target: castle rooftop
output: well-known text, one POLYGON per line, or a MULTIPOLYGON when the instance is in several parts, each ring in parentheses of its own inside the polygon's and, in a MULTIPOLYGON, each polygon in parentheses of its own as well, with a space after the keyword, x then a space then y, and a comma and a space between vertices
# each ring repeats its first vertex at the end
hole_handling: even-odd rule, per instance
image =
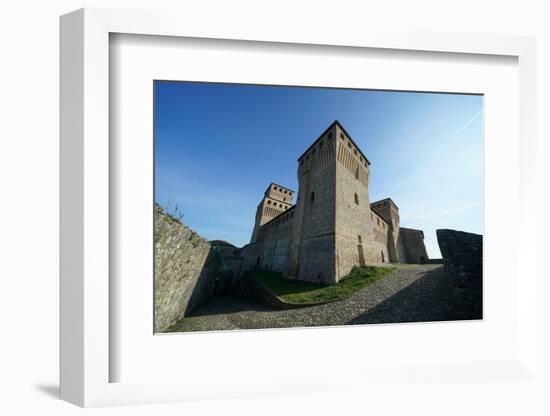
POLYGON ((373 206, 371 206, 371 211, 373 212, 385 222, 386 224, 391 225, 391 224, 384 216, 380 211, 373 206))
POLYGON ((275 186, 280 188, 292 192, 290 193, 295 193, 295 191, 289 188, 283 186, 277 183, 271 182, 267 188, 266 192, 272 187, 270 186, 275 186))
POLYGON ((296 205, 292 205, 292 206, 287 209, 288 210, 283 211, 268 221, 261 225, 261 227, 264 227, 269 224, 295 209, 296 205))
POLYGON ((377 201, 371 202, 371 206, 383 203, 387 201, 394 206, 397 210, 399 209, 397 205, 392 199, 388 197, 377 201))
POLYGON ((297 160, 299 161, 315 146, 318 141, 324 137, 326 133, 336 125, 340 128, 366 161, 368 165, 372 165, 368 159, 353 139, 352 137, 346 130, 338 120, 335 121, 329 125, 313 143, 305 150, 297 160))

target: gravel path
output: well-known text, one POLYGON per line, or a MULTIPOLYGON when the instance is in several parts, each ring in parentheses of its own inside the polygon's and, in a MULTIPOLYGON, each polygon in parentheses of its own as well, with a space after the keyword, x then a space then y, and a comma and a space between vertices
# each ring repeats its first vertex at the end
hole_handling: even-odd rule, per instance
POLYGON ((449 281, 441 265, 399 265, 397 270, 366 288, 343 300, 323 305, 290 310, 277 310, 235 297, 214 297, 196 310, 192 316, 182 319, 170 329, 177 332, 191 331, 296 327, 315 326, 328 326, 345 324, 408 322, 448 320, 454 319, 449 281))

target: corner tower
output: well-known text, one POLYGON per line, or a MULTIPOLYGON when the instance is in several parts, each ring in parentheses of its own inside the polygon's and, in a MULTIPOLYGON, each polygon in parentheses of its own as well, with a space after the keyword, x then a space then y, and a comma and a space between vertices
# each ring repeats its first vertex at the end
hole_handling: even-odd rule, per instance
POLYGON ((388 248, 390 261, 396 263, 404 261, 404 259, 400 259, 398 251, 399 222, 399 211, 398 207, 390 197, 382 200, 374 202, 371 205, 372 209, 385 219, 388 223, 390 228, 388 234, 388 248))
POLYGON ((373 228, 369 195, 370 162, 348 132, 338 123, 336 127, 337 138, 336 142, 337 152, 336 156, 335 185, 336 192, 335 205, 335 226, 336 230, 335 245, 335 271, 336 281, 348 274, 355 265, 366 265, 380 262, 381 250, 385 250, 383 245, 376 243, 373 228))
POLYGON ((298 159, 298 175, 299 191, 295 209, 293 229, 291 239, 288 274, 289 278, 296 278, 302 280, 328 284, 336 282, 335 240, 336 158, 336 149, 339 122, 335 121, 328 127, 298 159))
MULTIPOLYGON (((291 245, 288 276, 304 280, 332 284, 337 282, 348 273, 354 265, 365 265, 379 262, 380 256, 379 247, 372 244, 373 236, 369 198, 369 170, 370 162, 341 124, 335 120, 298 159, 299 165, 298 172, 299 192, 295 212, 295 219, 291 245)), ((382 250, 387 250, 381 243, 382 250)))
POLYGON ((251 244, 257 241, 258 234, 261 226, 276 216, 292 207, 294 191, 274 183, 271 183, 267 188, 262 199, 258 205, 255 220, 255 224, 251 238, 251 244))

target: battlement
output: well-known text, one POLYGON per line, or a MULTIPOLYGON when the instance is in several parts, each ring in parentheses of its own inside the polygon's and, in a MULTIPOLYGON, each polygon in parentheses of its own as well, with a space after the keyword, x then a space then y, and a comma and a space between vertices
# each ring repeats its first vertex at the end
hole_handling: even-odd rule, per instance
POLYGON ((378 208, 379 209, 386 206, 391 206, 397 210, 398 212, 399 208, 398 207, 392 199, 388 197, 384 199, 373 202, 371 204, 374 208, 378 208))
POLYGON ((258 205, 256 215, 254 228, 251 239, 251 242, 255 242, 259 236, 260 228, 264 225, 288 210, 292 208, 294 191, 272 182, 267 188, 262 199, 258 205))
POLYGON ((284 203, 285 205, 290 204, 291 206, 293 198, 294 191, 282 186, 272 182, 267 188, 264 194, 264 197, 284 203))
POLYGON ((298 159, 299 162, 310 154, 315 148, 318 143, 325 137, 329 140, 337 137, 335 132, 337 126, 340 131, 340 139, 348 139, 350 142, 350 146, 355 152, 359 152, 361 158, 365 160, 366 165, 370 165, 371 163, 353 139, 352 137, 345 129, 338 120, 335 120, 328 128, 324 130, 318 138, 314 140, 314 141, 298 159))

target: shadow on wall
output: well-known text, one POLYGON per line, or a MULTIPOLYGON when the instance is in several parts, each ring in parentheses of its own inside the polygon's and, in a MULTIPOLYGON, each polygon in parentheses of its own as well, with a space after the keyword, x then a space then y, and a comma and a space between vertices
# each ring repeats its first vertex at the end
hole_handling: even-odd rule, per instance
POLYGON ((203 306, 196 309, 193 312, 190 316, 196 317, 214 315, 221 315, 252 311, 257 312, 273 312, 275 309, 269 306, 256 303, 256 302, 246 297, 239 294, 232 293, 229 295, 215 296, 209 299, 203 306))
POLYGON ((242 259, 237 257, 224 257, 221 250, 211 244, 181 222, 181 220, 165 212, 160 206, 156 205, 155 210, 155 332, 163 332, 178 320, 189 314, 206 300, 215 295, 227 294, 233 282, 235 276, 239 275, 242 264, 242 259))
POLYGON ((210 244, 196 233, 184 225, 181 220, 165 212, 160 206, 155 205, 155 287, 154 299, 155 303, 155 332, 162 332, 184 315, 188 309, 195 307, 211 295, 214 285, 216 266, 216 256, 210 244))
POLYGON ((199 306, 206 300, 214 295, 219 278, 218 277, 218 271, 221 260, 221 257, 215 248, 210 247, 201 270, 197 270, 197 276, 193 284, 189 285, 190 295, 183 315, 186 316, 199 306))
POLYGON ((184 316, 191 314, 197 307, 213 296, 226 296, 230 294, 241 269, 243 259, 239 257, 224 257, 222 253, 215 247, 211 247, 202 269, 193 288, 184 316))
POLYGON ((483 264, 483 238, 481 235, 459 231, 446 229, 436 230, 439 247, 444 261, 445 268, 449 276, 453 289, 453 294, 459 308, 460 313, 466 318, 473 316, 477 319, 482 319, 482 286, 483 264))

